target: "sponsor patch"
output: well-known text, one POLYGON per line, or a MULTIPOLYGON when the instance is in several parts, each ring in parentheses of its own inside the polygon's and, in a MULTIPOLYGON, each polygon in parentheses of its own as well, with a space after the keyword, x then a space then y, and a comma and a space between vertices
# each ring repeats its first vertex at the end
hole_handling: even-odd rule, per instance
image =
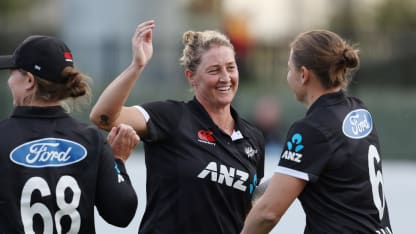
POLYGON ((345 135, 350 138, 357 139, 359 139, 364 138, 370 134, 373 128, 373 124, 371 115, 367 110, 363 109, 359 109, 351 111, 347 114, 343 121, 342 130, 344 134, 345 135))
POLYGON ((296 133, 292 136, 291 140, 286 143, 287 147, 288 150, 285 150, 281 156, 282 159, 284 159, 298 163, 301 163, 302 158, 303 156, 304 155, 299 152, 302 151, 304 149, 304 145, 302 144, 301 144, 303 139, 302 135, 298 133, 296 133))
POLYGON ((204 143, 209 144, 215 146, 216 139, 215 141, 215 139, 212 131, 208 130, 199 130, 197 134, 198 136, 198 141, 204 143))
POLYGON ((81 145, 75 142, 68 140, 57 138, 44 138, 41 139, 25 143, 15 148, 10 154, 10 158, 14 163, 22 166, 35 168, 50 167, 58 167, 70 165, 80 161, 85 158, 87 154, 87 150, 81 145))

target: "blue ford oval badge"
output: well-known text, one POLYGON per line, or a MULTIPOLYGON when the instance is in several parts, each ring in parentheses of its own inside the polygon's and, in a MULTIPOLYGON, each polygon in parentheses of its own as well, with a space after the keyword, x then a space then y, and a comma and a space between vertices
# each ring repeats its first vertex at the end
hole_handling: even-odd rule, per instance
POLYGON ((84 146, 72 141, 58 138, 45 138, 25 143, 15 148, 10 154, 10 159, 15 163, 23 166, 35 168, 50 167, 57 167, 69 165, 80 161, 84 159, 87 155, 87 151, 84 146))
POLYGON ((371 115, 367 110, 363 109, 356 109, 347 114, 348 115, 344 118, 342 128, 343 132, 347 137, 355 139, 359 139, 363 138, 367 136, 371 133, 373 126, 371 115))

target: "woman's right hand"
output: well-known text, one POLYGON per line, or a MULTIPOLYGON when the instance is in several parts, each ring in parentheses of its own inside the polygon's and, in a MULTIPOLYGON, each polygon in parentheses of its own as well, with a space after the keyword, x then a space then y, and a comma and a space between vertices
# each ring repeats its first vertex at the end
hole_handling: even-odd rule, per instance
POLYGON ((134 67, 141 68, 145 66, 151 58, 153 53, 152 36, 152 31, 155 26, 154 20, 148 20, 138 25, 134 34, 132 38, 132 43, 133 57, 132 64, 134 67))

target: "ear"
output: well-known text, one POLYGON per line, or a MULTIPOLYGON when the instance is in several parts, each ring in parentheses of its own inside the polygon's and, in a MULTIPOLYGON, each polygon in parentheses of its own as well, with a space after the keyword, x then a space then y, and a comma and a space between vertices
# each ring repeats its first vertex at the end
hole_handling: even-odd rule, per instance
POLYGON ((32 73, 28 72, 27 72, 26 76, 25 89, 27 91, 33 90, 36 86, 36 80, 32 73))
POLYGON ((195 81, 194 79, 193 72, 191 70, 187 69, 185 71, 185 76, 188 80, 188 82, 192 85, 190 86, 194 86, 195 81))
POLYGON ((301 82, 302 84, 306 84, 309 80, 311 75, 311 71, 307 68, 304 66, 302 66, 301 69, 301 82))

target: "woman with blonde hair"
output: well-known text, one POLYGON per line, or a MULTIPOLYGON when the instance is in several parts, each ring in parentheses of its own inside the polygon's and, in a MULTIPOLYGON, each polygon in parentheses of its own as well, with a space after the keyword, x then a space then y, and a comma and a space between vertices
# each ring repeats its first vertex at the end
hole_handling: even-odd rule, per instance
POLYGON ((110 130, 113 126, 123 123, 130 125, 137 131, 144 143, 145 159, 147 170, 147 205, 138 233, 227 234, 240 232, 246 215, 251 207, 251 197, 256 186, 263 176, 264 158, 264 144, 261 132, 239 116, 231 105, 237 91, 239 79, 233 46, 226 36, 216 31, 185 32, 183 36, 183 55, 180 60, 185 69, 185 76, 192 87, 195 97, 187 102, 179 101, 157 101, 134 106, 124 106, 126 100, 140 74, 153 54, 152 31, 155 25, 154 21, 150 20, 139 25, 132 39, 133 59, 131 65, 118 76, 103 92, 94 107, 90 116, 92 121, 105 130, 110 130))

